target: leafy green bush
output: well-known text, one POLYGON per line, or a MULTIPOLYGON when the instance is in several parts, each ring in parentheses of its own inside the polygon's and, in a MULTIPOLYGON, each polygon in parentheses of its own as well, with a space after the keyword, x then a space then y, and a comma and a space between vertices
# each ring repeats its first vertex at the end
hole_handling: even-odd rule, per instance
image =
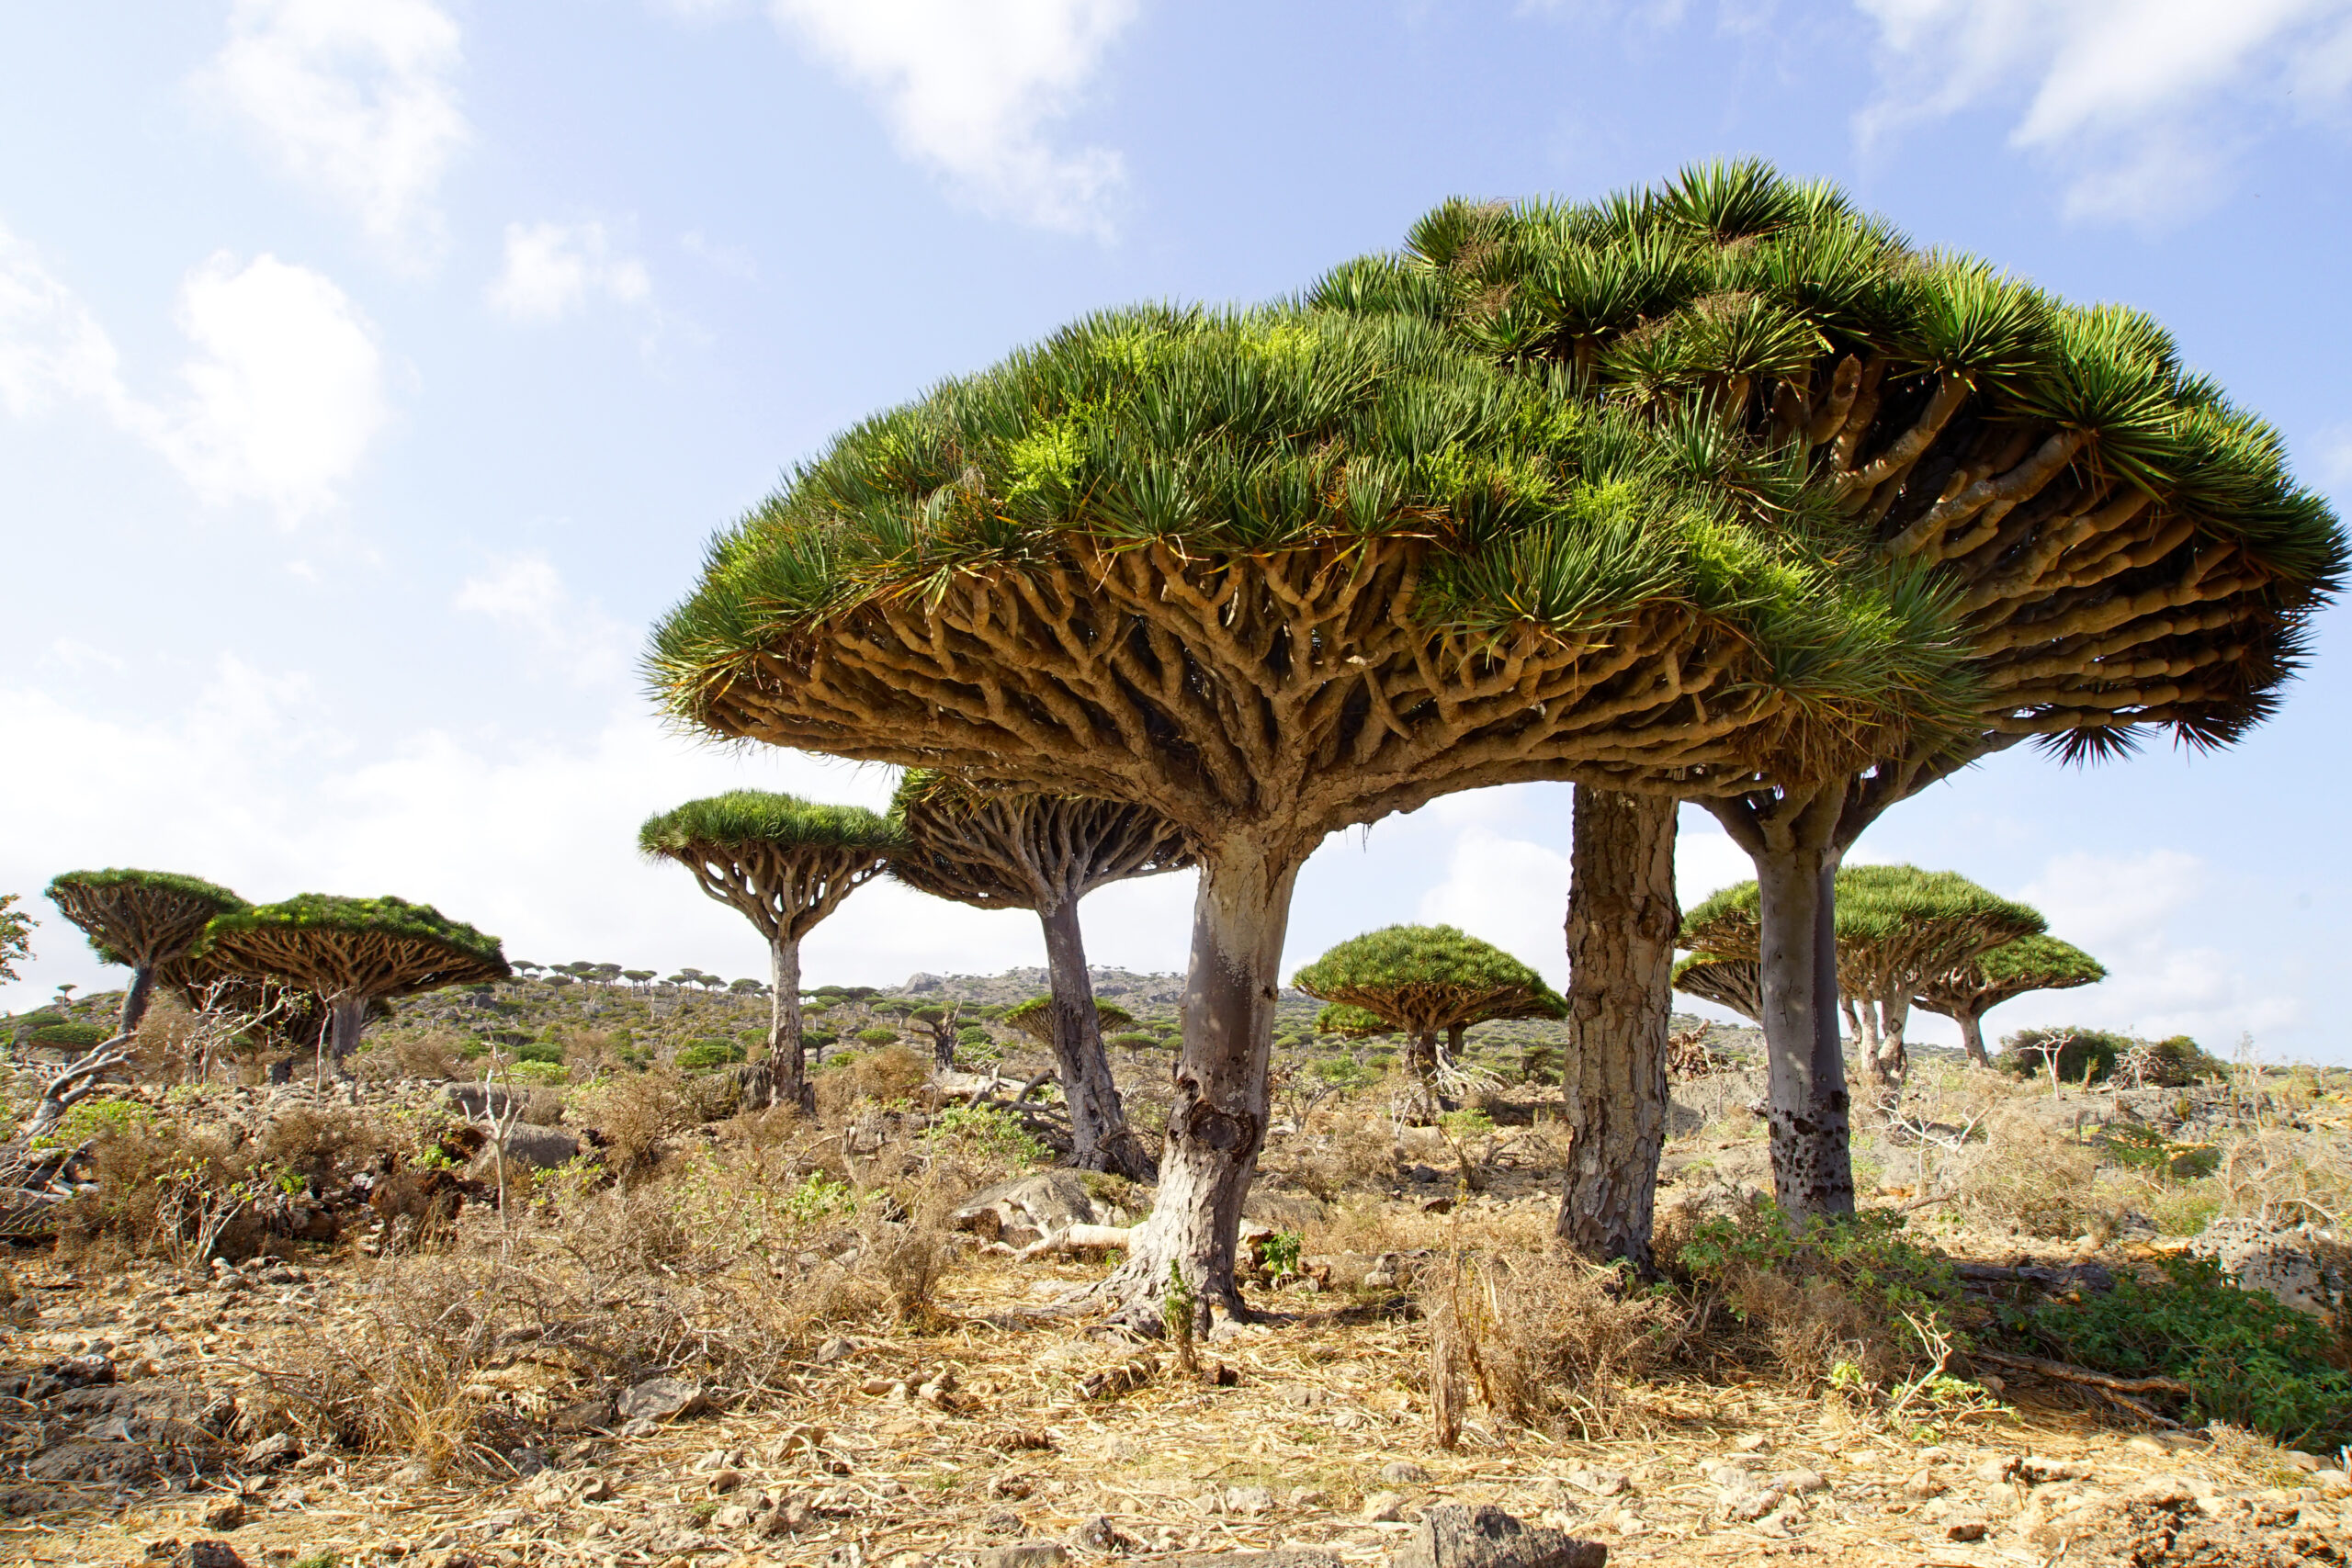
POLYGON ((745 1061, 746 1048, 738 1042, 714 1037, 691 1039, 680 1048, 673 1060, 681 1071, 695 1072, 745 1061))
POLYGON ((112 1031, 101 1025, 86 1022, 62 1021, 40 1026, 31 1032, 28 1042, 35 1046, 84 1051, 112 1037, 112 1031))
POLYGON ((564 1049, 561 1044, 547 1040, 535 1040, 523 1043, 514 1049, 517 1061, 530 1063, 561 1063, 564 1059, 564 1049))
POLYGON ((954 1141, 972 1152, 1022 1165, 1042 1163, 1050 1153, 1010 1111, 998 1106, 957 1104, 945 1108, 932 1122, 930 1133, 934 1139, 954 1141))
POLYGON ((856 1039, 870 1045, 879 1045, 896 1043, 900 1038, 898 1031, 876 1025, 861 1031, 855 1035, 856 1039))
POLYGON ((1112 1035, 1104 1042, 1108 1045, 1114 1045, 1127 1049, 1138 1049, 1156 1048, 1159 1043, 1159 1037, 1152 1033, 1131 1031, 1112 1035))
POLYGON ((1740 1265, 1791 1277, 1828 1279, 1886 1313, 1935 1312, 1957 1294, 1960 1280, 1951 1263, 1903 1236, 1905 1217, 1880 1210, 1858 1213, 1838 1224, 1816 1222, 1799 1232, 1777 1206, 1768 1201, 1745 1219, 1721 1217, 1702 1222, 1679 1251, 1679 1264, 1699 1283, 1720 1282, 1740 1265))
POLYGON ((1521 1046, 1519 1075, 1521 1082, 1532 1085, 1549 1086, 1560 1084, 1562 1077, 1562 1060, 1559 1051, 1547 1044, 1536 1043, 1521 1046))
POLYGON ((2081 1084, 2087 1067, 2090 1082, 2105 1082, 2114 1075, 2120 1061, 2135 1048, 2144 1048, 2150 1056, 2142 1077, 2147 1086, 2177 1088, 2220 1077, 2228 1072, 2228 1065, 2200 1049, 2192 1038, 2178 1035, 2156 1042, 2104 1031, 2030 1029, 2006 1038, 1995 1066, 2019 1077, 2033 1077, 2048 1070, 2041 1047, 2061 1033, 2074 1037, 2058 1051, 2058 1075, 2066 1082, 2081 1084))
POLYGON ((1307 1070, 1318 1080, 1341 1089, 1354 1089, 1377 1080, 1380 1075, 1361 1064, 1351 1055, 1343 1053, 1317 1057, 1307 1070))
POLYGON ((146 1107, 131 1100, 86 1100, 69 1108, 50 1134, 33 1143, 36 1149, 74 1148, 105 1134, 123 1134, 145 1131, 154 1125, 154 1116, 146 1107))
POLYGON ((2122 1376, 2162 1376, 2177 1380, 2192 1390, 2192 1420, 2224 1420, 2256 1429, 2287 1446, 2320 1450, 2352 1440, 2352 1375, 2330 1363, 2330 1334, 2318 1319, 2280 1304, 2266 1292, 2247 1292, 2226 1282, 2213 1259, 2175 1256, 2157 1260, 2165 1278, 2153 1284, 2127 1275, 2110 1292, 2088 1296, 2080 1306, 2053 1303, 2025 1311, 2004 1309, 2004 1326, 2028 1337, 2057 1359, 2122 1376))
POLYGON ((523 1059, 511 1063, 503 1075, 512 1082, 526 1084, 562 1085, 569 1083, 569 1069, 559 1061, 523 1059))

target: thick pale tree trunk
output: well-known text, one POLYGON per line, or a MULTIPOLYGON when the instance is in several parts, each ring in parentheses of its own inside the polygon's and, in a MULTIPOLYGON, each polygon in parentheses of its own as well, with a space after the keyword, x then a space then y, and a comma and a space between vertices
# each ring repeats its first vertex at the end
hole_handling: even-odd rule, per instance
POLYGON ((1680 920, 1673 877, 1679 802, 1578 786, 1575 793, 1571 880, 1566 928, 1570 1049, 1564 1077, 1569 1130, 1566 1181, 1556 1234, 1572 1247, 1598 1262, 1622 1258, 1649 1271, 1657 1173, 1667 1127, 1668 1085, 1667 1054, 1675 942, 1680 920))
POLYGON ((1906 1039, 1909 999, 1906 994, 1899 992, 1881 998, 1879 1007, 1881 1025, 1876 1051, 1872 1060, 1874 1071, 1882 1085, 1890 1088, 1899 1087, 1906 1078, 1908 1067, 1906 1039))
POLYGON ((1981 1015, 1962 1010, 1956 1017, 1964 1048, 1971 1061, 1979 1066, 1988 1067, 1992 1065, 1985 1046, 1981 1025, 1981 1015))
POLYGON ((1777 1201, 1784 1212, 1798 1221, 1851 1214, 1855 1205, 1850 1157, 1849 1100, 1838 1021, 1835 954, 1836 800, 1820 799, 1790 819, 1773 824, 1759 846, 1751 847, 1759 884, 1760 977, 1770 1072, 1768 1116, 1777 1201))
POLYGON ((771 1023, 764 1076, 764 1104, 794 1106, 813 1111, 813 1094, 807 1077, 803 1015, 800 998, 801 973, 799 939, 781 933, 771 941, 771 1023))
POLYGON ((1071 1121, 1072 1142, 1071 1163, 1079 1168, 1114 1171, 1141 1179, 1149 1177, 1149 1158, 1127 1129, 1122 1104, 1102 1038, 1100 1021, 1086 960, 1076 899, 1064 899, 1039 909, 1046 953, 1053 1049, 1071 1121))
POLYGON ((1398 1096, 1398 1114, 1408 1124, 1432 1125, 1447 1108, 1438 1086, 1439 1050, 1433 1032, 1409 1031, 1406 1032, 1405 1076, 1398 1096))
POLYGON ((118 1032, 126 1036, 133 1033, 150 1007, 155 977, 155 964, 142 964, 134 967, 131 983, 126 990, 121 1007, 118 1032))
POLYGON ((348 1057, 358 1048, 370 999, 363 995, 345 993, 334 997, 331 1005, 327 1053, 334 1072, 340 1077, 346 1073, 348 1057))
POLYGON ((1183 1032, 1154 1211, 1136 1233, 1126 1261, 1102 1286, 1127 1323, 1156 1333, 1171 1267, 1185 1278, 1204 1314, 1213 1306, 1238 1317, 1247 1314, 1233 1276, 1238 1227, 1269 1119, 1268 1076, 1282 949, 1300 853, 1273 852, 1250 841, 1227 841, 1205 855, 1196 901, 1192 953, 1182 1005, 1183 1032))

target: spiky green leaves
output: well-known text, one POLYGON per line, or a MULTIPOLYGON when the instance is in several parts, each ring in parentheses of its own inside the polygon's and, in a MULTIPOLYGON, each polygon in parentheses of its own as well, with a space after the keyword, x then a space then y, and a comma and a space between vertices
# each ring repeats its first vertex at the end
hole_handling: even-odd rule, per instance
POLYGON ((739 790, 690 802, 648 818, 638 833, 640 852, 650 857, 673 857, 710 848, 831 848, 882 851, 898 842, 897 833, 887 818, 864 807, 812 802, 784 793, 739 790))
POLYGON ((196 877, 150 870, 112 868, 61 874, 49 884, 47 895, 67 919, 85 931, 93 949, 104 962, 136 968, 147 967, 186 954, 203 935, 207 922, 220 915, 244 908, 243 900, 228 889, 196 877))
MULTIPOLYGON (((1450 926, 1399 925, 1377 930, 1338 944, 1294 976, 1293 985, 1316 998, 1356 1010, 1391 1030, 1424 1034, 1497 1019, 1565 1016, 1566 1005, 1535 971, 1497 947, 1450 926)), ((1355 1032, 1354 1014, 1333 1014, 1331 1032, 1355 1032)))

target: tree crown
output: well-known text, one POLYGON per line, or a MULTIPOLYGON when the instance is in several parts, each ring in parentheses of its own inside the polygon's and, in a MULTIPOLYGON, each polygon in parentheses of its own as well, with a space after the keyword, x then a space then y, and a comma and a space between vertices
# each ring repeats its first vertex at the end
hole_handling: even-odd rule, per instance
MULTIPOLYGON (((1049 995, 1040 995, 1008 1008, 995 1020, 1045 1044, 1052 1044, 1053 998, 1049 995)), ((1105 1032, 1115 1032, 1131 1026, 1134 1021, 1131 1014, 1114 1004, 1097 999, 1094 1005, 1099 1028, 1105 1032)))
MULTIPOLYGON (((1396 925, 1374 931, 1337 944, 1293 976, 1293 985, 1317 999, 1341 1004, 1382 1021, 1389 1030, 1430 1031, 1498 1019, 1566 1016, 1566 1004, 1533 970, 1494 945, 1448 926, 1396 925)), ((1350 1015, 1339 1015, 1330 1032, 1348 1032, 1350 1015)))
POLYGON ((442 915, 435 908, 390 896, 369 898, 307 893, 276 904, 243 907, 214 917, 194 955, 207 968, 288 980, 325 997, 355 992, 376 998, 403 995, 468 981, 505 977, 511 973, 497 939, 442 915))
POLYGON ((1189 834, 1146 806, 1087 796, 989 785, 938 770, 907 769, 893 797, 889 816, 904 842, 891 856, 891 874, 924 893, 983 908, 1045 908, 1079 898, 1108 882, 1183 869, 1196 861, 1189 834))
POLYGON ((1361 258, 1331 272, 1307 296, 1323 307, 1431 321, 1496 361, 1574 388, 1586 400, 1671 422, 1703 414, 1718 435, 1726 483, 1758 466, 1806 480, 1791 525, 1819 529, 1856 569, 1912 563, 1947 588, 1976 660, 1975 748, 2032 733, 2073 757, 2109 753, 2158 727, 2194 745, 2226 743, 2273 709, 2279 686, 2303 654, 2308 614, 2340 587, 2347 559, 2342 530, 2324 499, 2293 480, 2278 432, 2186 367, 2171 337, 2147 315, 2118 305, 2075 306, 1965 254, 1922 251, 1829 185, 1790 182, 1759 162, 1694 166, 1664 185, 1589 203, 1442 204, 1415 225, 1401 253, 1361 258))
POLYGON ((879 852, 897 842, 896 831, 885 818, 865 807, 812 802, 786 794, 745 789, 695 800, 648 818, 638 833, 640 852, 651 858, 678 858, 713 852, 808 848, 879 852))
POLYGON ((71 922, 84 930, 94 952, 106 963, 133 967, 187 952, 200 938, 208 921, 217 915, 245 907, 243 899, 227 888, 185 874, 130 868, 108 868, 60 874, 48 885, 47 895, 71 922))

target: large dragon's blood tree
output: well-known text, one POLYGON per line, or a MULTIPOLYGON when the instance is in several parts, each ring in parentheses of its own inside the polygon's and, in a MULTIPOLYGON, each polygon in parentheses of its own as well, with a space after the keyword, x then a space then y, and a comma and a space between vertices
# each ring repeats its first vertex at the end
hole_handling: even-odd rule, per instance
POLYGON ((650 818, 639 828, 639 849, 650 858, 673 861, 687 868, 706 894, 744 914, 767 940, 771 960, 771 1021, 764 1074, 747 1081, 747 1104, 813 1104, 806 1075, 800 961, 801 942, 855 890, 883 874, 901 839, 893 822, 865 807, 815 803, 782 793, 740 790, 687 803, 650 818))
POLYGON ((891 810, 906 841, 891 859, 891 874, 924 893, 980 908, 1032 909, 1042 923, 1051 1008, 1049 1040, 1070 1112, 1074 1165, 1148 1179, 1153 1175, 1151 1154, 1129 1130, 1102 1041, 1079 919, 1079 903, 1088 893, 1114 882, 1182 869, 1194 863, 1186 833, 1145 806, 1115 800, 987 786, 936 770, 913 769, 903 777, 891 810))
POLYGON ((1912 607, 1875 588, 1853 591, 1756 496, 1706 481, 1703 443, 1581 409, 1546 382, 1502 373, 1425 322, 1287 309, 1237 314, 1152 309, 1108 314, 849 432, 713 546, 700 587, 657 628, 648 662, 671 714, 701 732, 1140 804, 1189 835, 1202 861, 1182 1030, 1155 1210, 1108 1288, 1136 1321, 1155 1324, 1172 1265, 1206 1305, 1245 1312, 1232 1280, 1238 1224, 1263 1137, 1279 959, 1296 870, 1328 833, 1480 784, 1568 776, 1634 784, 1898 713, 1917 697, 1912 607))
POLYGON ((1760 965, 1755 960, 1724 958, 1706 953, 1690 953, 1674 964, 1670 988, 1724 1008, 1754 1022, 1762 1017, 1760 965))
POLYGON ((1956 1021, 1969 1058, 1980 1066, 1990 1066, 1980 1021, 1994 1007, 2033 990, 2071 988, 2098 983, 2108 976, 2103 965, 2084 951, 2052 936, 2030 935, 1984 950, 1967 961, 1920 980, 1912 1005, 1956 1021))
MULTIPOLYGON (((1841 866, 1835 877, 1835 955, 1838 987, 1856 1027, 1857 1045, 1865 1069, 1881 1087, 1901 1078, 1908 1068, 1905 1034, 1914 996, 1930 981, 1971 964, 1990 949, 2042 935, 2046 921, 2032 907, 2002 897, 1954 872, 1926 872, 1913 865, 1841 866)), ((1698 958, 1760 964, 1759 884, 1747 881, 1718 891, 1691 910, 1682 928, 1681 942, 1698 958)), ((1695 964, 1679 977, 1687 991, 1713 979, 1695 964)), ((1760 993, 1748 1011, 1751 1018, 1763 1010, 1760 993)))
POLYGON ((1874 728, 1853 765, 1824 770, 1794 750, 1693 765, 1679 781, 1755 860, 1760 889, 1762 1017, 1771 1062, 1770 1117, 1779 1201, 1800 1216, 1849 1213, 1853 1199, 1833 954, 1833 874, 1860 832, 1893 805, 1994 751, 2034 737, 2070 760, 2117 756, 2160 732, 2195 749, 2227 745, 2271 712, 2305 649, 2310 617, 2341 584, 2346 542, 2325 502, 2293 480, 2277 433, 2184 366, 2171 338, 2149 317, 2120 306, 2074 306, 1967 256, 1919 249, 1826 185, 1797 184, 1750 163, 1693 169, 1665 186, 1584 205, 1446 203, 1415 227, 1404 254, 1348 264, 1309 296, 1326 307, 1432 321, 1491 358, 1582 400, 1709 442, 1724 488, 1744 488, 1761 471, 1803 482, 1786 516, 1852 582, 1935 597, 1950 608, 1955 655, 1940 724, 1874 728))
POLYGON ((1435 1121, 1441 1110, 1438 1037, 1446 1036, 1455 1052, 1466 1029, 1487 1021, 1561 1017, 1565 1005, 1536 972, 1499 948, 1450 926, 1397 925, 1374 931, 1337 944, 1292 977, 1296 989, 1344 1010, 1317 1019, 1318 1032, 1342 1033, 1364 1032, 1360 1021, 1368 1017, 1408 1042, 1405 1116, 1423 1123, 1435 1121))
POLYGON ((134 1032, 148 1008, 160 968, 186 956, 203 936, 208 923, 215 917, 244 907, 243 900, 226 888, 187 875, 146 870, 112 868, 65 873, 51 880, 46 894, 69 921, 81 929, 102 961, 130 968, 133 977, 124 995, 118 1031, 125 1036, 134 1032))
POLYGON ((193 957, 232 974, 274 980, 311 993, 331 1014, 324 1051, 339 1071, 358 1044, 372 1004, 458 984, 506 978, 511 972, 496 939, 440 914, 435 908, 390 897, 364 898, 305 893, 279 903, 239 908, 212 918, 193 957))

